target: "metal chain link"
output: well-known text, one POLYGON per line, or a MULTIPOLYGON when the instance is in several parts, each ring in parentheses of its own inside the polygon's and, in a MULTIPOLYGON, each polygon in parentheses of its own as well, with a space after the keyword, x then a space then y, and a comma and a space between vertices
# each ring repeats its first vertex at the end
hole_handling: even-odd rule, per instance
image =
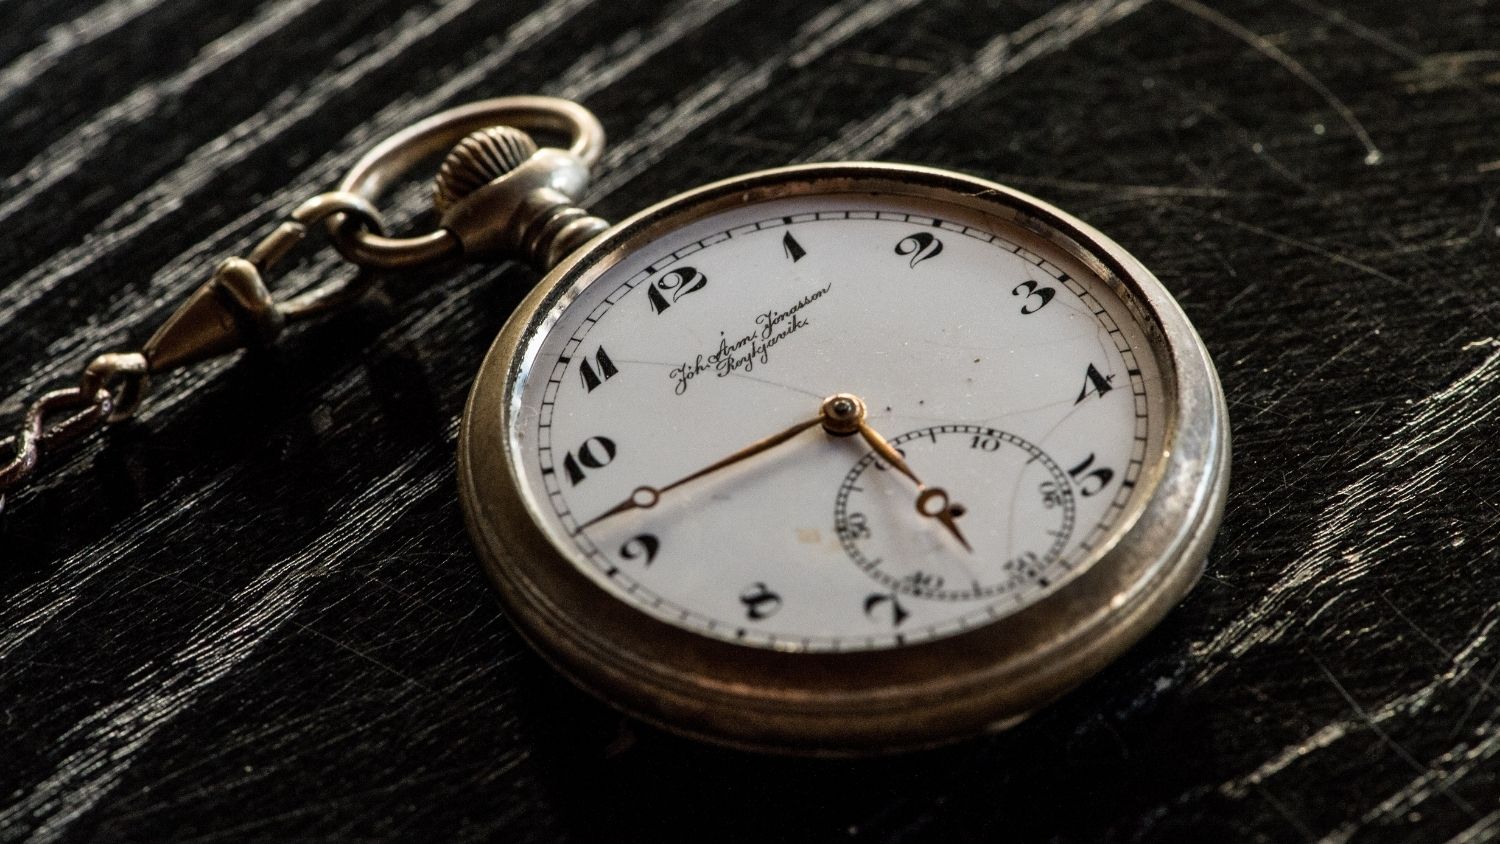
POLYGON ((0 440, 0 514, 4 511, 7 494, 35 477, 44 459, 98 430, 133 416, 147 395, 150 375, 274 342, 288 324, 345 307, 366 293, 373 278, 369 267, 362 265, 353 277, 335 279, 284 300, 276 300, 263 276, 305 240, 311 226, 327 220, 334 235, 363 231, 379 237, 385 231, 381 214, 368 200, 352 192, 334 191, 307 199, 245 257, 231 257, 220 264, 210 279, 191 295, 139 351, 109 353, 96 356, 84 369, 77 386, 45 392, 26 408, 18 433, 0 440))
POLYGON ((575 206, 604 147, 604 131, 597 118, 577 103, 550 97, 502 97, 457 106, 406 127, 365 152, 334 191, 309 198, 244 257, 228 257, 138 351, 105 354, 92 359, 75 387, 46 392, 27 407, 18 433, 0 440, 0 513, 8 493, 33 478, 44 460, 87 434, 135 415, 146 396, 151 375, 273 342, 289 324, 348 306, 367 291, 374 271, 423 267, 461 258, 523 257, 545 271, 609 225, 575 206), (449 201, 438 228, 423 235, 386 238, 382 217, 371 201, 423 162, 446 150, 457 166, 476 166, 489 182, 447 194, 449 201), (306 239, 309 228, 319 223, 340 255, 360 270, 351 277, 335 279, 279 301, 265 283, 264 275, 306 239), (537 149, 528 136, 522 146, 533 151, 529 158, 490 154, 500 128, 556 134, 568 138, 567 149, 537 149))

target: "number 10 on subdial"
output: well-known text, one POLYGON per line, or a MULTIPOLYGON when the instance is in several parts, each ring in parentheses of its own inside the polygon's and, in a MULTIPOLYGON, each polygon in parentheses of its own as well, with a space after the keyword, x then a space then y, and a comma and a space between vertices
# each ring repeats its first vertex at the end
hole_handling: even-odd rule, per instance
POLYGON ((911 465, 934 477, 941 477, 955 508, 953 514, 972 546, 972 553, 929 525, 913 510, 909 486, 873 452, 857 462, 840 485, 835 507, 835 530, 845 551, 858 566, 890 590, 922 598, 960 601, 996 598, 1024 588, 1047 587, 1050 566, 1062 554, 1074 529, 1075 504, 1066 472, 1040 448, 1008 432, 975 425, 941 425, 912 431, 891 440, 911 465))

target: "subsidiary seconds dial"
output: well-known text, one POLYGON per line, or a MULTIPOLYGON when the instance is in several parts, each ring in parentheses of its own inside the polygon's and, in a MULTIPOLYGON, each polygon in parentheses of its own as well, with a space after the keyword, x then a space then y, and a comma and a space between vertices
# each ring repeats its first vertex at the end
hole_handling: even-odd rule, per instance
POLYGON ((911 498, 902 479, 874 451, 857 461, 839 487, 834 516, 836 531, 848 556, 887 589, 921 599, 956 601, 990 599, 1048 587, 1048 568, 1059 558, 1071 537, 1075 516, 1074 494, 1066 472, 1038 447, 1010 433, 976 425, 937 425, 904 434, 890 441, 903 458, 943 477, 949 511, 962 528, 967 544, 961 547, 930 531, 912 530, 911 498))

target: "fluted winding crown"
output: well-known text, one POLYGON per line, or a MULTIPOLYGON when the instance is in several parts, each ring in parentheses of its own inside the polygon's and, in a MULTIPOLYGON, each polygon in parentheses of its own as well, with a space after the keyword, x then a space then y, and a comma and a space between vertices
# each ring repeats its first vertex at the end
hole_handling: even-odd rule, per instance
POLYGON ((476 131, 468 135, 453 148, 441 164, 434 186, 434 203, 440 213, 481 187, 511 171, 531 157, 537 150, 536 144, 526 132, 507 126, 495 126, 476 131))

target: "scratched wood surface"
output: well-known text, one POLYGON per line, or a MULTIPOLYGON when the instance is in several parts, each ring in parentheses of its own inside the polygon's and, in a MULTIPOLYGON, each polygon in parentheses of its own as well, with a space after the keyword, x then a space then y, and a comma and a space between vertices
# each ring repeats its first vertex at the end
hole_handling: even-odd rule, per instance
MULTIPOLYGON (((506 624, 462 532, 453 471, 455 421, 479 358, 532 275, 514 266, 391 278, 359 308, 291 335, 274 351, 163 378, 140 421, 92 441, 11 502, 0 529, 0 840, 435 839, 520 841, 1487 840, 1500 837, 1500 320, 1500 5, 1478 0, 1068 0, 842 0, 691 0, 654 4, 575 0, 213 0, 0 1, 0 417, 9 427, 26 399, 69 379, 91 353, 138 344, 222 256, 243 251, 298 199, 330 186, 359 149, 437 108, 478 97, 539 91, 578 98, 601 115, 613 139, 591 202, 609 218, 714 177, 796 161, 868 157, 938 165, 1005 181, 1080 214, 1140 256, 1178 296, 1215 355, 1229 400, 1236 444, 1231 501, 1203 583, 1150 637, 1094 680, 1011 732, 917 755, 852 763, 769 759, 700 746, 627 721, 554 676, 506 624)), ((314 251, 285 281, 294 288, 342 270, 314 251)), ((423 198, 410 190, 391 214, 411 221, 423 198)))

